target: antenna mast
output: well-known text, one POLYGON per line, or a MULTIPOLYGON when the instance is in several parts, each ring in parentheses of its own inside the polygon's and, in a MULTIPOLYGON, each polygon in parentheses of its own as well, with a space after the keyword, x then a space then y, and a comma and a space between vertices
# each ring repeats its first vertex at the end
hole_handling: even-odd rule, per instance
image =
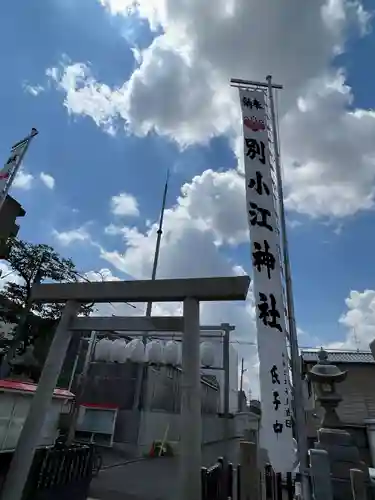
POLYGON ((360 344, 357 334, 356 328, 354 326, 353 329, 353 336, 354 342, 356 346, 356 350, 359 351, 360 349, 360 344))
MULTIPOLYGON (((157 233, 157 237, 154 258, 152 273, 151 280, 156 280, 157 267, 159 258, 160 250, 161 239, 163 232, 163 225, 166 200, 168 189, 168 187, 170 172, 168 168, 167 173, 166 180, 163 195, 162 206, 160 215, 159 226, 157 233)), ((148 302, 146 310, 146 317, 150 317, 152 309, 152 302, 148 302)))
MULTIPOLYGON (((156 279, 157 267, 159 258, 161 239, 163 232, 163 226, 164 216, 168 187, 170 173, 168 168, 164 189, 159 223, 159 227, 157 231, 157 237, 154 258, 151 280, 153 281, 156 279)), ((133 408, 141 408, 142 404, 142 391, 147 379, 147 368, 139 364, 139 368, 136 387, 135 391, 134 404, 133 408)), ((152 308, 153 303, 148 301, 145 314, 146 318, 151 316, 152 308)), ((148 336, 148 332, 144 332, 142 339, 144 346, 146 346, 148 336)))

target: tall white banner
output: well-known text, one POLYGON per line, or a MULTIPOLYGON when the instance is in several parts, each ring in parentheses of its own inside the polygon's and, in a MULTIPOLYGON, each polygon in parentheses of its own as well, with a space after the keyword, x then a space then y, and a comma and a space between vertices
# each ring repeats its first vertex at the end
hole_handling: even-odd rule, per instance
POLYGON ((295 459, 295 453, 292 432, 292 418, 288 358, 286 339, 287 332, 286 327, 279 231, 278 216, 269 144, 265 94, 261 90, 240 90, 244 140, 244 158, 246 185, 246 199, 250 233, 253 274, 253 287, 256 309, 257 342, 260 367, 260 382, 262 411, 260 437, 260 445, 267 450, 270 462, 276 472, 292 472, 295 459))

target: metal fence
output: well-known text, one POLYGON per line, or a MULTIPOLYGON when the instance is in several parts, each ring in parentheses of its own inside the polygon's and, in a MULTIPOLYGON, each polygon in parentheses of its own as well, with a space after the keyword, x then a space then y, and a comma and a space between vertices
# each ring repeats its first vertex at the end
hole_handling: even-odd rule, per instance
MULTIPOLYGON (((246 495, 246 499, 241 498, 241 482, 242 468, 240 464, 234 469, 233 464, 229 463, 225 468, 223 459, 219 458, 216 464, 209 468, 201 468, 202 488, 202 500, 226 500, 230 499, 243 500, 254 500, 246 495)), ((271 466, 267 465, 264 471, 265 500, 293 500, 295 497, 295 483, 298 478, 294 478, 291 472, 284 475, 274 472, 271 466)))
POLYGON ((297 478, 293 478, 292 472, 288 472, 284 477, 281 473, 275 473, 273 470, 271 465, 266 465, 264 473, 265 483, 265 500, 293 500, 295 497, 295 483, 297 478))
POLYGON ((73 445, 59 448, 37 450, 23 496, 23 500, 86 500, 90 484, 92 477, 94 450, 92 446, 86 445, 73 445))
MULTIPOLYGON (((203 500, 225 500, 234 498, 234 471, 233 464, 229 463, 225 468, 223 459, 219 458, 216 464, 209 468, 201 468, 202 499, 203 500)), ((238 500, 239 500, 239 496, 237 495, 238 500)))

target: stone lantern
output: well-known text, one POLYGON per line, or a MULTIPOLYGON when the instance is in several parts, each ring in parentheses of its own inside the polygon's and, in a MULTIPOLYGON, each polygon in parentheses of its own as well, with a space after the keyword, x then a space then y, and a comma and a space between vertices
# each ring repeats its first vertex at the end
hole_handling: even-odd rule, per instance
MULTIPOLYGON (((341 395, 336 392, 336 384, 345 380, 347 376, 347 371, 342 371, 335 365, 328 362, 328 354, 322 348, 318 354, 318 362, 308 374, 308 378, 313 382, 319 402, 324 411, 321 427, 317 432, 318 441, 314 445, 314 449, 325 455, 319 455, 320 466, 316 463, 317 468, 313 474, 326 463, 327 467, 326 474, 332 488, 333 500, 353 500, 350 473, 351 469, 357 469, 363 472, 366 488, 370 485, 368 468, 361 460, 359 451, 350 434, 344 427, 337 414, 336 409, 342 399, 341 395)), ((314 487, 320 489, 317 479, 314 487)), ((331 493, 326 497, 332 498, 331 493)))
POLYGON ((347 371, 342 371, 335 365, 331 364, 328 360, 328 354, 322 347, 318 354, 318 362, 307 375, 314 385, 317 395, 317 399, 324 410, 324 415, 321 424, 322 428, 332 429, 341 427, 341 423, 336 411, 338 404, 343 400, 340 394, 336 392, 336 384, 345 380, 347 376, 347 371))

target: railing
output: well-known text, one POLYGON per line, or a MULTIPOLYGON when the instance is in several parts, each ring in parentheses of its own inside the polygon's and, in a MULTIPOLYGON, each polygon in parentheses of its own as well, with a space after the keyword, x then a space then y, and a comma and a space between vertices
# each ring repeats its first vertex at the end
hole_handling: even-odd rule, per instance
POLYGON ((223 459, 219 458, 216 464, 209 468, 201 468, 202 498, 202 500, 225 500, 234 498, 234 473, 233 464, 229 463, 225 468, 223 459))
POLYGON ((271 465, 265 465, 265 500, 293 500, 295 497, 295 483, 298 478, 293 478, 292 472, 288 472, 284 477, 281 473, 275 473, 273 470, 271 465))
POLYGON ((92 446, 86 445, 73 445, 73 446, 50 449, 45 449, 37 450, 22 500, 86 500, 92 476, 94 450, 92 446))

